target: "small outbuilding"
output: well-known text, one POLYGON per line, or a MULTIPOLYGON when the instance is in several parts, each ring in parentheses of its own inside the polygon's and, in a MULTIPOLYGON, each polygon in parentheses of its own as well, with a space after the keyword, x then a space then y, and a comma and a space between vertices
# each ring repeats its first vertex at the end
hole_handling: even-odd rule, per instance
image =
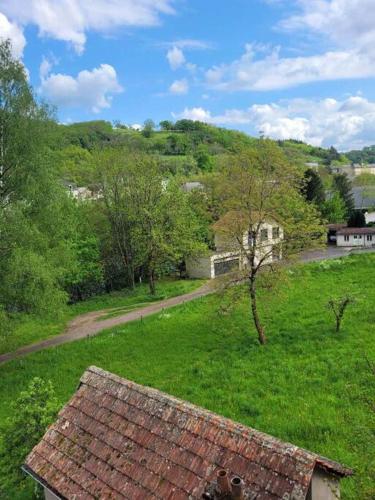
POLYGON ((346 227, 338 230, 336 234, 337 246, 340 247, 354 247, 371 248, 375 247, 375 227, 356 228, 346 227))
POLYGON ((340 479, 352 474, 351 470, 326 458, 270 436, 153 389, 142 386, 95 367, 89 367, 82 376, 78 390, 59 414, 58 418, 26 459, 24 470, 43 486, 46 499, 72 499, 191 500, 199 499, 214 500, 277 500, 337 500, 340 495, 340 479))

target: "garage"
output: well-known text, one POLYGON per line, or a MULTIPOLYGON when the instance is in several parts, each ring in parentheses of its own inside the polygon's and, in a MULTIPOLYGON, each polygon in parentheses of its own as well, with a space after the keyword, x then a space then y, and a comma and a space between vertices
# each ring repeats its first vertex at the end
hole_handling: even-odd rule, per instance
POLYGON ((234 258, 236 259, 219 260, 214 262, 214 266, 215 276, 218 276, 223 275, 232 271, 240 269, 239 268, 239 258, 234 258))

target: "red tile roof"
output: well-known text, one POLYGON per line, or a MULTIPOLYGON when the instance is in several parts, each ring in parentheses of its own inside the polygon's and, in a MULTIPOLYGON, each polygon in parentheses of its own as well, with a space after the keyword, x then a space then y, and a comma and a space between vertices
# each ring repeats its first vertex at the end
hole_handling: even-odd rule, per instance
POLYGON ((375 227, 369 227, 355 228, 347 227, 349 228, 344 228, 337 231, 337 235, 353 235, 357 234, 358 235, 375 234, 375 227))
POLYGON ((115 499, 126 498, 134 500, 159 499, 197 499, 212 486, 219 469, 226 469, 230 476, 240 476, 245 482, 246 498, 267 499, 286 498, 305 499, 314 468, 319 467, 338 476, 350 475, 351 471, 325 458, 224 418, 151 388, 141 386, 95 367, 90 367, 83 375, 78 390, 59 414, 57 422, 49 428, 46 434, 26 459, 24 469, 61 498, 73 499, 115 499))

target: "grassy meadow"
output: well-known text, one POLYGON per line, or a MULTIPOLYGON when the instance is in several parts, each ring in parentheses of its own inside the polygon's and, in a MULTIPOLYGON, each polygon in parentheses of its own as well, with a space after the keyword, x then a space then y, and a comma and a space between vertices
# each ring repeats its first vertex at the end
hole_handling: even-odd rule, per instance
POLYGON ((375 378, 371 377, 365 357, 375 362, 375 255, 368 254, 294 267, 288 271, 278 294, 263 293, 261 309, 269 341, 265 347, 259 347, 249 316, 249 305, 245 297, 231 309, 220 308, 224 299, 217 295, 208 296, 130 324, 114 328, 94 337, 41 352, 0 366, 0 420, 9 415, 12 401, 35 375, 53 381, 59 401, 64 404, 75 390, 82 372, 93 364, 140 383, 152 386, 243 423, 339 461, 355 469, 356 475, 342 483, 342 499, 357 499, 375 498, 375 416, 364 402, 367 397, 375 399, 375 378), (348 293, 354 295, 357 301, 349 309, 340 333, 334 332, 334 318, 326 306, 328 299, 348 293))
POLYGON ((13 330, 7 335, 0 337, 0 354, 14 351, 22 346, 31 344, 62 333, 68 322, 78 315, 93 311, 108 309, 107 315, 102 317, 105 319, 129 312, 139 307, 143 307, 152 302, 188 293, 203 284, 203 280, 183 280, 165 279, 157 283, 156 295, 150 295, 148 285, 146 284, 137 285, 135 290, 126 289, 96 296, 82 302, 67 306, 52 316, 46 317, 22 314, 12 316, 12 322, 13 330))

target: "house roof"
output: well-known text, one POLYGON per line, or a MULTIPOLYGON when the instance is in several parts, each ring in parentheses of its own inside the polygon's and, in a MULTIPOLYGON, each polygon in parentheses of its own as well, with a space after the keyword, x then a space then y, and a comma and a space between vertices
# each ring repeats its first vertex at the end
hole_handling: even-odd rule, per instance
POLYGON ((225 469, 230 476, 240 476, 245 482, 245 498, 268 499, 286 498, 305 499, 314 469, 318 467, 338 476, 350 475, 351 471, 330 460, 237 423, 153 389, 141 386, 95 367, 89 367, 83 375, 78 390, 60 413, 55 424, 50 427, 40 442, 27 457, 24 469, 58 496, 64 498, 88 498, 173 499, 200 499, 215 481, 218 470, 225 469))
POLYGON ((354 228, 350 227, 345 227, 347 228, 343 228, 338 231, 337 230, 337 235, 360 235, 375 234, 375 228, 373 227, 354 228))

